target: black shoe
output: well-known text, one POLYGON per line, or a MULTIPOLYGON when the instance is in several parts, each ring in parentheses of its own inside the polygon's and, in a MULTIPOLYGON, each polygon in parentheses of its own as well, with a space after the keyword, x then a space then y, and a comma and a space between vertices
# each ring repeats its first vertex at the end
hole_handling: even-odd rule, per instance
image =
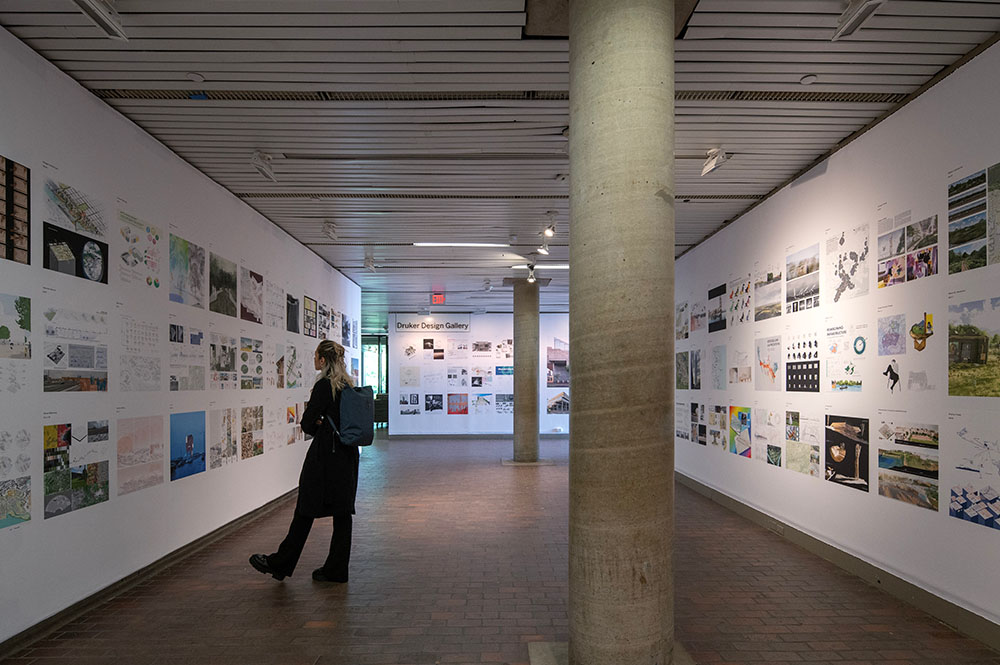
POLYGON ((279 581, 283 580, 286 576, 286 575, 275 570, 272 566, 267 555, 259 554, 254 554, 249 557, 249 562, 252 567, 261 573, 265 574, 269 574, 275 579, 279 581))
POLYGON ((341 583, 345 583, 349 580, 345 574, 343 577, 335 577, 328 575, 322 567, 313 571, 312 576, 312 580, 319 582, 341 583))

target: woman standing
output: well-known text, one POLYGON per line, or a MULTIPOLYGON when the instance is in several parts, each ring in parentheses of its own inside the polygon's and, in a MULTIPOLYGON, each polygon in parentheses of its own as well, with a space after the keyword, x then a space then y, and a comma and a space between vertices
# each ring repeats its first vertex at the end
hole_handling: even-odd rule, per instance
POLYGON ((323 566, 313 571, 312 579, 323 582, 347 583, 359 464, 358 447, 341 445, 325 418, 329 415, 339 431, 341 390, 354 385, 346 369, 343 345, 325 339, 317 346, 313 365, 321 374, 314 386, 300 424, 304 432, 314 437, 307 452, 300 475, 298 499, 288 534, 273 555, 253 554, 249 560, 253 568, 278 580, 292 575, 300 556, 314 519, 320 517, 333 516, 334 527, 329 554, 323 566))

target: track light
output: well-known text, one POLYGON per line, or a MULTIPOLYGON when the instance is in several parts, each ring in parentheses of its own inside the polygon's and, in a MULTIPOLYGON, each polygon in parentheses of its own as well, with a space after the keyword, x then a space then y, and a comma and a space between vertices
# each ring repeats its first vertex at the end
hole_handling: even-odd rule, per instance
POLYGON ((260 175, 269 180, 276 183, 278 182, 271 165, 271 155, 257 150, 252 154, 250 162, 260 175))
POLYGON ((493 287, 491 283, 491 280, 485 278, 483 286, 483 290, 487 292, 491 292, 493 291, 493 287))
POLYGON ((413 242, 412 246, 423 247, 484 247, 488 248, 493 247, 509 247, 509 243, 465 242, 413 242))
POLYGON ((375 262, 373 256, 369 256, 365 258, 364 265, 364 269, 369 272, 376 273, 376 267, 375 262))
POLYGON ((850 0, 849 5, 840 18, 836 29, 830 41, 836 41, 844 37, 850 36, 860 28, 875 12, 883 3, 886 0, 850 0))
POLYGON ((545 228, 543 232, 543 235, 548 238, 554 237, 556 232, 556 228, 555 224, 551 224, 545 228))
POLYGON ((731 159, 731 155, 727 154, 721 147, 717 148, 712 148, 707 151, 707 158, 703 165, 701 175, 704 176, 716 170, 726 162, 731 159))
POLYGON ((331 240, 337 241, 338 239, 337 225, 332 221, 326 220, 323 225, 322 231, 325 236, 331 240))
POLYGON ((528 270, 529 268, 529 273, 527 279, 527 283, 535 283, 536 279, 534 271, 534 265, 529 265, 528 270))
POLYGON ((128 37, 123 28, 120 16, 115 9, 112 3, 107 0, 72 0, 88 18, 110 38, 128 42, 128 37))
POLYGON ((542 244, 537 248, 536 252, 539 254, 546 255, 546 256, 550 254, 548 247, 548 240, 543 240, 542 244))

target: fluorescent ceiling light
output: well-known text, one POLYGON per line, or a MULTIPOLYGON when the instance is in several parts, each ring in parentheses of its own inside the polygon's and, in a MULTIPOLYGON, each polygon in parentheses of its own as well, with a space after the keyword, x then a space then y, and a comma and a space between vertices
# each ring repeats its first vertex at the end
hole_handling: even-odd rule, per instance
POLYGON ((883 3, 886 0, 850 0, 849 5, 839 20, 837 28, 832 36, 831 41, 836 41, 843 37, 850 36, 860 28, 875 12, 883 3))
POLYGON ((707 158, 702 168, 701 175, 704 176, 712 172, 717 169, 730 159, 731 155, 727 154, 721 147, 717 148, 712 148, 707 151, 707 158))
POLYGON ((465 243, 461 242, 414 242, 412 246, 423 247, 509 247, 509 243, 481 243, 469 242, 465 243))
POLYGON ((108 0, 72 0, 88 18, 110 38, 125 41, 129 41, 122 25, 120 16, 108 0))
POLYGON ((534 264, 529 266, 528 264, 520 264, 518 265, 511 266, 511 269, 516 270, 527 270, 531 269, 542 270, 568 270, 570 266, 567 264, 534 264))

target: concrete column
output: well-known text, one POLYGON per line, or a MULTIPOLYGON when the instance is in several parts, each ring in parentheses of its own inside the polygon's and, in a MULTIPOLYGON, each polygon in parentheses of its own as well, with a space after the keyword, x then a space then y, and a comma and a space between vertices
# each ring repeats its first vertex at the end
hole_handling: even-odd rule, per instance
POLYGON ((519 279, 514 281, 513 331, 514 339, 514 441, 513 462, 538 462, 539 414, 539 282, 528 283, 526 279, 519 279))
POLYGON ((570 0, 570 316, 571 384, 569 550, 570 663, 574 665, 667 665, 674 662, 672 541, 673 527, 673 415, 674 127, 673 0, 570 0))

